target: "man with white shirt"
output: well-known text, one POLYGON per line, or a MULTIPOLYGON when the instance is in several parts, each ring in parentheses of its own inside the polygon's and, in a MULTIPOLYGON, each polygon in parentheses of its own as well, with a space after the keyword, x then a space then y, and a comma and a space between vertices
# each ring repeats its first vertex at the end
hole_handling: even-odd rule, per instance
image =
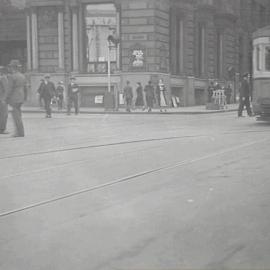
POLYGON ((74 105, 75 111, 76 116, 79 112, 79 87, 76 83, 76 78, 72 76, 70 79, 70 82, 68 86, 67 98, 68 98, 67 113, 69 116, 71 112, 71 108, 73 104, 74 105))

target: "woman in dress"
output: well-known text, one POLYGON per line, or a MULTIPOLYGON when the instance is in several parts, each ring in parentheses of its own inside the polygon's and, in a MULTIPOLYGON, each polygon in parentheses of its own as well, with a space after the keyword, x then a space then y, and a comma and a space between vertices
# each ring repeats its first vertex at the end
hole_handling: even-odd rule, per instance
POLYGON ((143 90, 142 86, 140 82, 137 83, 136 93, 137 95, 135 105, 137 107, 143 107, 144 105, 143 90))
POLYGON ((166 93, 166 88, 164 84, 163 79, 160 79, 158 85, 156 89, 156 93, 159 107, 160 107, 160 112, 163 112, 163 109, 166 113, 167 104, 166 97, 165 91, 166 93))

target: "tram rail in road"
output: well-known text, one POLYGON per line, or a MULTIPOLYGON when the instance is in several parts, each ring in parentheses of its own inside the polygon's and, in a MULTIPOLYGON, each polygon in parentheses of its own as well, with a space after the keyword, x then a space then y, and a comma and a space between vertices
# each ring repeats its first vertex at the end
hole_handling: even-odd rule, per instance
POLYGON ((221 150, 217 152, 206 155, 200 157, 179 162, 170 165, 164 166, 149 170, 144 171, 131 175, 118 179, 99 185, 92 187, 87 188, 57 197, 53 198, 26 206, 19 208, 0 213, 0 218, 11 215, 38 207, 53 203, 54 202, 66 199, 73 197, 78 196, 82 194, 105 188, 137 179, 143 176, 150 174, 157 173, 160 171, 168 170, 187 165, 204 160, 213 158, 230 152, 234 152, 244 148, 250 147, 256 144, 262 143, 270 140, 268 138, 260 140, 248 142, 240 145, 221 150))

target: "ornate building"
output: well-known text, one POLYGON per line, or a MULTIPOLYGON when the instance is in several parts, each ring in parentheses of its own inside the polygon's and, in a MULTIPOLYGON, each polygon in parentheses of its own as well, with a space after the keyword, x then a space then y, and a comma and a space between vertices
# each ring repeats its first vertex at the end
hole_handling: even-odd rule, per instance
POLYGON ((29 103, 36 104, 36 91, 41 78, 46 73, 51 73, 53 82, 64 80, 67 84, 70 74, 75 75, 81 88, 81 106, 103 106, 102 97, 108 90, 108 81, 107 74, 109 66, 111 73, 111 88, 117 102, 121 91, 127 79, 135 86, 138 81, 145 85, 150 79, 156 84, 159 78, 163 78, 167 86, 169 96, 178 96, 182 106, 204 104, 206 99, 206 90, 210 80, 218 80, 224 83, 229 81, 234 84, 234 75, 251 70, 251 50, 250 43, 251 34, 255 29, 268 23, 269 1, 241 0, 101 0, 28 0, 22 1, 10 0, 4 0, 0 7, 1 16, 0 37, 0 48, 1 52, 0 65, 5 65, 10 58, 19 58, 25 66, 31 85, 31 90, 29 103), (109 35, 115 36, 120 42, 115 46, 108 47, 107 39, 109 35))

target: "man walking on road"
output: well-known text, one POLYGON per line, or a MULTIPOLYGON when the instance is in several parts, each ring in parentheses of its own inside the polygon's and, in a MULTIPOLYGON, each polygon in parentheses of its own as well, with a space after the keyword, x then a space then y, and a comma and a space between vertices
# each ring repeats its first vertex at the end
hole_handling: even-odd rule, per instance
POLYGON ((20 63, 18 60, 11 60, 10 64, 9 65, 10 71, 11 73, 8 78, 9 84, 9 90, 7 94, 7 98, 6 99, 8 104, 13 108, 12 113, 15 125, 15 132, 14 137, 24 137, 24 128, 22 120, 21 109, 22 104, 26 101, 27 97, 27 90, 26 79, 24 75, 19 71, 20 63))
POLYGON ((6 98, 8 91, 8 82, 7 73, 4 67, 1 66, 0 69, 0 134, 7 134, 6 129, 8 114, 8 106, 6 102, 6 98))
POLYGON ((238 117, 242 117, 242 113, 245 105, 246 107, 246 109, 249 116, 252 116, 252 112, 250 106, 250 87, 248 81, 248 73, 247 73, 243 75, 243 79, 241 83, 241 85, 239 91, 240 96, 238 113, 238 117))
POLYGON ((42 87, 41 92, 40 94, 42 99, 44 100, 46 113, 46 118, 51 118, 51 112, 52 114, 51 105, 51 101, 54 96, 55 96, 56 92, 54 83, 50 81, 50 75, 48 74, 46 74, 44 78, 45 79, 43 84, 42 87))
POLYGON ((75 77, 71 77, 70 80, 70 82, 68 86, 68 91, 67 96, 68 100, 67 109, 67 114, 70 115, 71 111, 72 104, 74 104, 75 112, 76 116, 79 112, 79 87, 76 83, 76 79, 75 77))

